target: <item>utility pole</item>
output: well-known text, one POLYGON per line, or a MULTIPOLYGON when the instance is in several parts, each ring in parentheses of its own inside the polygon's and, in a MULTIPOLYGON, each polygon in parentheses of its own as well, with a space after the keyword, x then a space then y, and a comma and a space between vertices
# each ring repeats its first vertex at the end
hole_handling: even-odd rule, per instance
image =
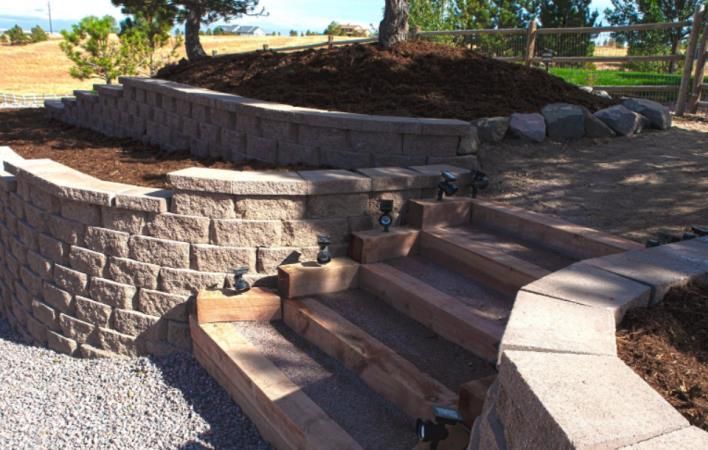
POLYGON ((51 10, 51 4, 49 0, 48 3, 48 10, 49 24, 50 34, 53 34, 53 28, 51 10))

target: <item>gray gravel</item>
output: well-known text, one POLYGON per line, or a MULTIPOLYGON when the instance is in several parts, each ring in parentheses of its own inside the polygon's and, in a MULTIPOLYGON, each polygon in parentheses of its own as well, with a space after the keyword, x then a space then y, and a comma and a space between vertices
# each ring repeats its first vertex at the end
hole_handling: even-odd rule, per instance
POLYGON ((162 358, 116 359, 110 360, 81 360, 24 344, 4 319, 0 316, 0 449, 78 448, 125 449, 198 449, 206 448, 232 449, 270 449, 251 422, 190 355, 183 354, 162 358))

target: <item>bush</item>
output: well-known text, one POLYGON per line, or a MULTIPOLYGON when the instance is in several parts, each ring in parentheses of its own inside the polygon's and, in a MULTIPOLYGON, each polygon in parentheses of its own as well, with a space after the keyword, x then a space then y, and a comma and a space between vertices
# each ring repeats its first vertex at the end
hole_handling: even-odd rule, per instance
POLYGON ((48 34, 38 25, 34 27, 31 30, 30 38, 33 43, 44 42, 42 41, 47 41, 49 38, 48 34))
POLYGON ((30 38, 25 34, 23 30, 19 25, 15 25, 14 27, 6 31, 5 33, 8 39, 9 39, 10 45, 22 45, 26 44, 30 42, 30 38))

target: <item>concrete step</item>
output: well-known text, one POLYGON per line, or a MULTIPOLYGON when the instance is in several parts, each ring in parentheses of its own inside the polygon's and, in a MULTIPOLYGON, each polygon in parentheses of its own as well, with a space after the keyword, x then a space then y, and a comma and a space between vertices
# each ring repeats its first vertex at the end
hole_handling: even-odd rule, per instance
POLYGON ((360 288, 374 295, 398 310, 427 327, 442 337, 474 353, 487 361, 494 361, 504 327, 504 321, 491 319, 487 314, 434 287, 427 283, 407 274, 387 263, 361 265, 359 276, 360 288))
POLYGON ((429 331, 389 307, 389 311, 382 311, 378 300, 358 290, 353 290, 298 300, 287 300, 284 304, 284 321, 292 329, 330 356, 337 359, 354 372, 373 390, 396 405, 413 420, 420 417, 430 419, 432 406, 456 407, 458 386, 475 376, 475 371, 466 365, 472 363, 485 374, 492 371, 489 365, 451 343, 436 339, 431 339, 429 331), (424 371, 429 365, 419 358, 407 358, 400 353, 411 353, 404 343, 421 344, 421 348, 435 349, 436 355, 421 355, 417 353, 411 356, 432 356, 449 363, 445 370, 451 373, 444 374, 445 384, 424 371), (426 343, 421 340, 426 339, 432 343, 426 343), (403 324, 406 320, 413 324, 403 324))
POLYGON ((243 322, 198 324, 194 320, 191 325, 195 356, 202 365, 230 394, 257 426, 265 439, 278 449, 363 449, 367 448, 412 449, 417 443, 412 421, 404 412, 372 390, 342 364, 319 350, 292 331, 283 322, 243 322))

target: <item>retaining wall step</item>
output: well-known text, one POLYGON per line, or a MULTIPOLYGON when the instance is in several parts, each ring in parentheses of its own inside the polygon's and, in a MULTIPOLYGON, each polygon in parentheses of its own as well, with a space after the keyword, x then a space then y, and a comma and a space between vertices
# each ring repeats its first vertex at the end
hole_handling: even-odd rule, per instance
POLYGON ((375 264, 362 265, 360 271, 360 288, 378 297, 400 311, 429 328, 444 338, 464 348, 489 361, 494 361, 503 331, 503 323, 491 320, 477 313, 474 309, 455 298, 387 264, 379 263, 375 264))

